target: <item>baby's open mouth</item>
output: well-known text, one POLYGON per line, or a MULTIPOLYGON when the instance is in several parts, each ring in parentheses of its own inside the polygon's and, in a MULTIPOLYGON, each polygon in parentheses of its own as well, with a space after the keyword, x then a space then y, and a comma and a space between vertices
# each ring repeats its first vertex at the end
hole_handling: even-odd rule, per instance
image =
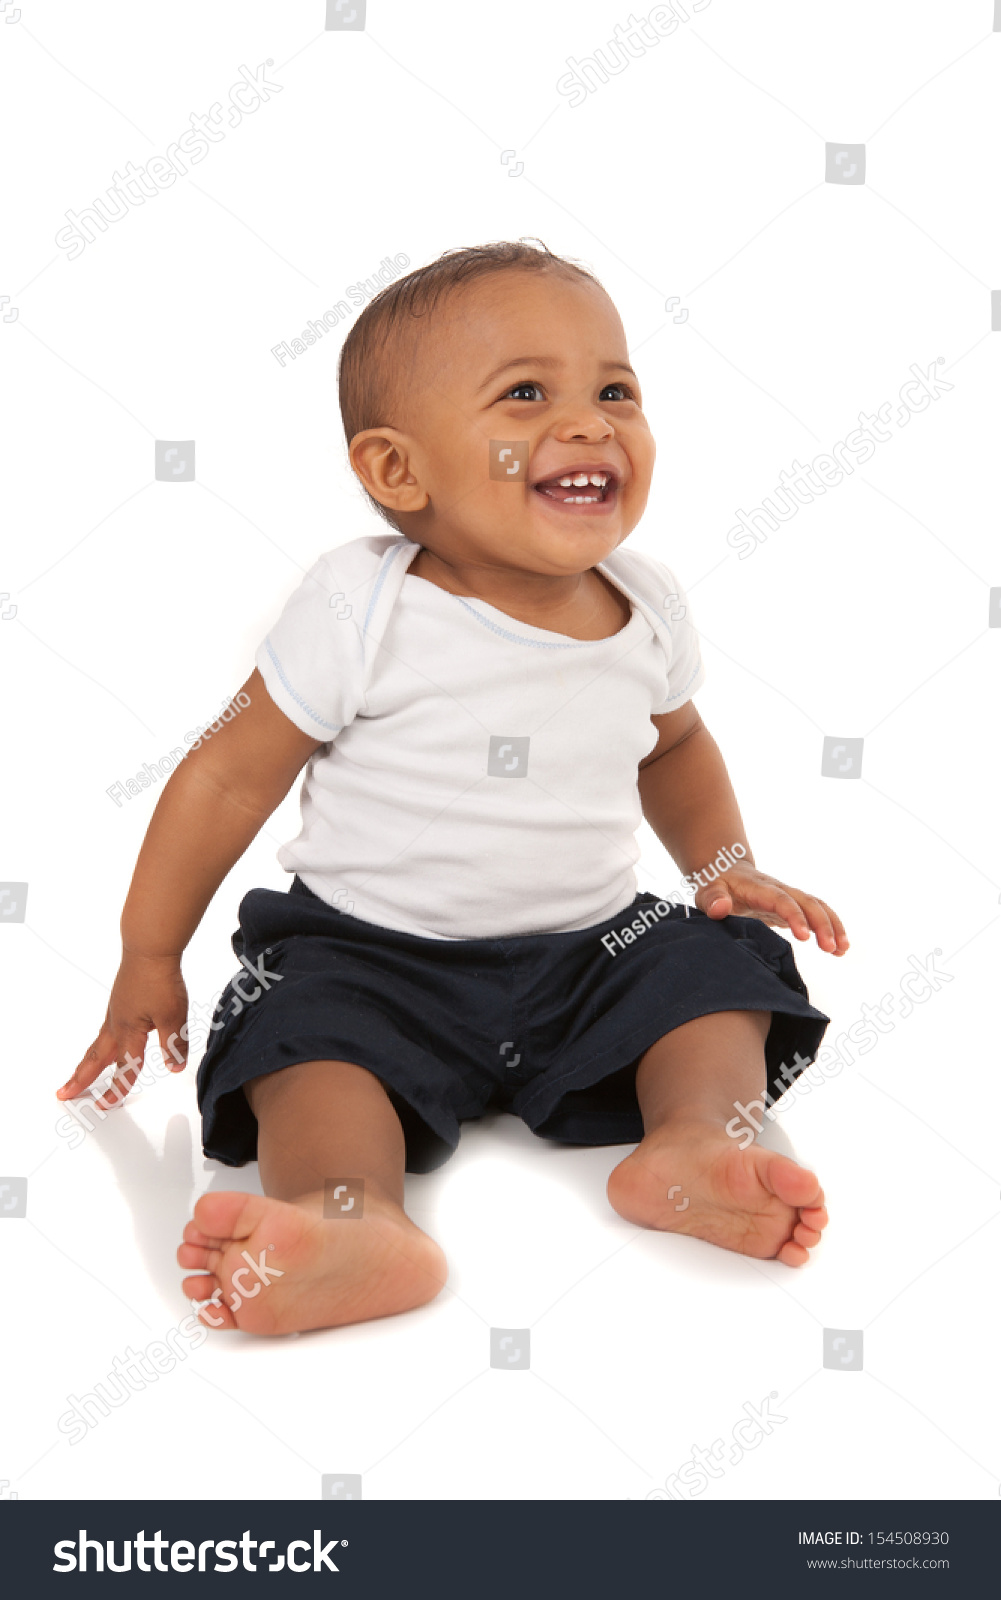
POLYGON ((602 503, 614 496, 616 481, 614 474, 604 471, 582 471, 554 475, 533 485, 536 491, 559 503, 581 505, 602 503))

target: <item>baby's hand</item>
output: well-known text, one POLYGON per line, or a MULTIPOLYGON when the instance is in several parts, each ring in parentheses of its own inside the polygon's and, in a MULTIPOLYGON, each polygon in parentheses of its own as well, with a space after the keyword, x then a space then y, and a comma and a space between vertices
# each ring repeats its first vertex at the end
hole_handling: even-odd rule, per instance
POLYGON ((731 914, 757 917, 769 925, 788 927, 798 939, 808 940, 812 929, 821 948, 840 957, 850 947, 842 922, 832 908, 814 896, 789 886, 746 864, 739 864, 720 875, 713 883, 700 887, 695 896, 696 907, 717 920, 731 914))
POLYGON ((104 1109, 120 1104, 142 1069, 148 1033, 156 1028, 164 1058, 171 1071, 182 1071, 187 1059, 187 1045, 180 1032, 187 1022, 188 998, 178 958, 125 953, 113 987, 103 1028, 68 1081, 55 1094, 66 1101, 78 1097, 109 1065, 119 1068, 112 1083, 95 1104, 104 1109))

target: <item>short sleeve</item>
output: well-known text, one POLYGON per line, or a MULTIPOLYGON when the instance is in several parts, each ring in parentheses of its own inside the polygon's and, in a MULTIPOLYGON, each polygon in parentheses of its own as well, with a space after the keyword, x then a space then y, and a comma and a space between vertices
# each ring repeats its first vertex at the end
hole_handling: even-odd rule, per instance
POLYGON ((699 642, 687 596, 674 573, 654 557, 637 551, 619 549, 611 554, 600 567, 631 596, 651 625, 667 658, 668 695, 662 702, 651 706, 651 715, 663 715, 683 706, 703 684, 705 677, 699 642))
POLYGON ((687 596, 680 583, 670 569, 658 562, 651 562, 662 578, 661 614, 670 636, 670 652, 668 670, 669 693, 665 702, 652 708, 652 715, 662 715, 678 709, 688 701, 702 685, 705 679, 705 670, 701 655, 700 644, 687 596))
POLYGON ((330 552, 317 561, 291 596, 255 655, 255 663, 274 702, 299 729, 322 742, 330 742, 356 715, 364 695, 363 653, 358 618, 357 573, 339 578, 330 552))

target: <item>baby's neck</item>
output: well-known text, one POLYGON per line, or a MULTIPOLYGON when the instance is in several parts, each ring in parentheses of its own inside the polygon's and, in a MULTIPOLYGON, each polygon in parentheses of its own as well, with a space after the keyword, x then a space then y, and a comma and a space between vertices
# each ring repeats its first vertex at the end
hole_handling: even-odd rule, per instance
POLYGON ((450 593, 470 599, 477 599, 527 625, 581 640, 598 640, 617 634, 630 621, 631 607, 625 595, 594 568, 568 578, 484 568, 462 569, 447 564, 423 547, 409 568, 408 576, 418 577, 450 593))

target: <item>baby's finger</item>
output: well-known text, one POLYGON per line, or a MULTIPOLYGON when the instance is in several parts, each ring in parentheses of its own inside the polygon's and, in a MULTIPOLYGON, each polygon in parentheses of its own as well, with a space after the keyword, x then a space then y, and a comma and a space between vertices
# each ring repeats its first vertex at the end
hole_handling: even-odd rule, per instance
POLYGON ((801 906, 820 947, 831 952, 837 949, 837 941, 829 911, 822 901, 813 896, 802 894, 800 901, 801 906))
POLYGON ((836 954, 843 954, 850 946, 843 923, 838 915, 826 902, 818 901, 824 908, 829 916, 834 933, 837 947, 836 954))
POLYGON ((85 1054, 68 1081, 56 1091, 56 1097, 64 1100, 76 1098, 109 1066, 115 1064, 118 1052, 117 1040, 103 1028, 101 1033, 85 1054))
POLYGON ((715 916, 717 920, 731 912, 733 907, 733 895, 724 881, 698 889, 695 899, 696 907, 711 916, 715 916))
POLYGON ((119 1064, 114 1078, 100 1096, 95 1098, 95 1104, 102 1109, 111 1109, 121 1104, 133 1086, 143 1066, 143 1059, 126 1052, 127 1064, 123 1065, 119 1064))
POLYGON ((799 903, 791 892, 782 885, 754 880, 741 885, 741 895, 746 904, 754 908, 755 912, 764 911, 772 913, 779 925, 789 927, 798 939, 808 939, 810 935, 810 926, 799 903))
POLYGON ((183 1071, 187 1063, 187 1047, 186 1037, 182 1037, 179 1030, 186 1021, 185 1015, 175 1027, 165 1024, 157 1024, 157 1032, 164 1063, 172 1073, 183 1071))

